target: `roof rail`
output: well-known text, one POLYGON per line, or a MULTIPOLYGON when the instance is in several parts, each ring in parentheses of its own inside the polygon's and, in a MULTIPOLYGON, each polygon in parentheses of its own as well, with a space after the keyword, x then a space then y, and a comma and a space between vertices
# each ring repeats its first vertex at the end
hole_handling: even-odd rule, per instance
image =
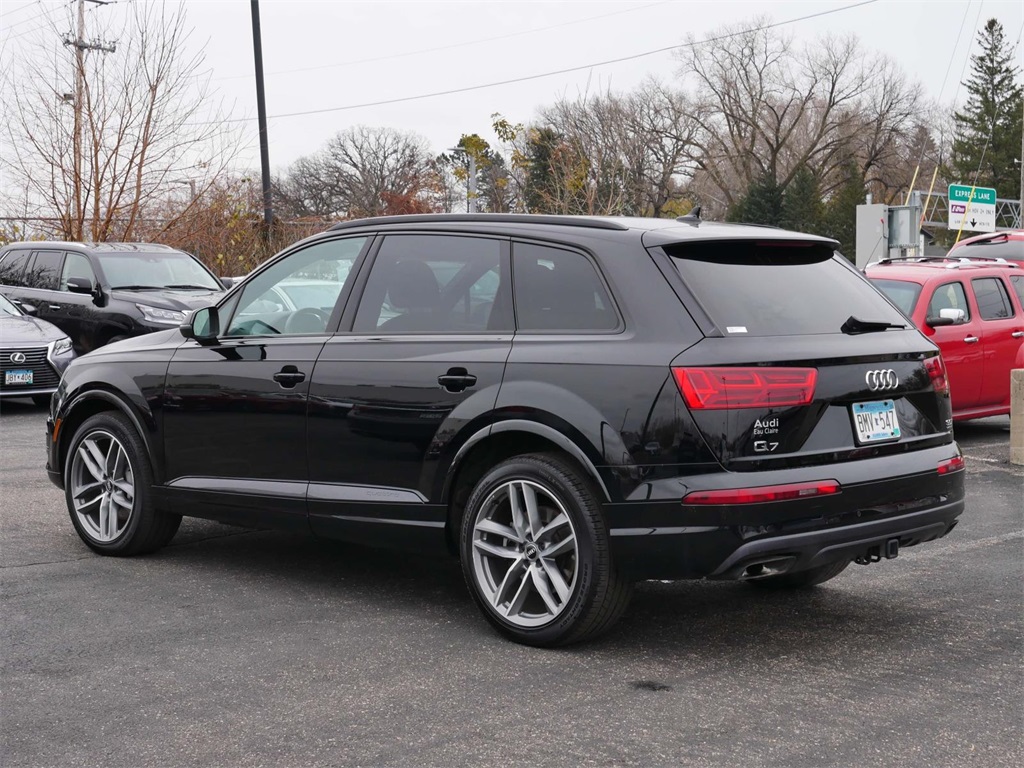
POLYGON ((330 227, 328 231, 334 231, 367 226, 402 224, 451 223, 457 222, 470 223, 540 224, 620 231, 628 231, 629 227, 615 220, 590 217, 534 214, 522 214, 468 213, 466 214, 417 214, 373 217, 339 222, 330 227))

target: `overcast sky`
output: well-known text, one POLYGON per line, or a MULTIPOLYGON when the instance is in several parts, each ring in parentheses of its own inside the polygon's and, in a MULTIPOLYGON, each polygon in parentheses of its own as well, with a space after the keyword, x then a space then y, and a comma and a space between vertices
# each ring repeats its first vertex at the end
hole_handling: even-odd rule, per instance
MULTIPOLYGON (((463 133, 478 133, 492 141, 490 114, 498 112, 514 122, 529 122, 539 108, 561 97, 611 88, 626 91, 652 75, 668 81, 676 77, 677 62, 671 50, 602 66, 600 62, 680 45, 688 34, 702 39, 723 25, 752 20, 762 13, 779 22, 820 14, 782 27, 799 44, 810 43, 828 33, 855 33, 866 50, 891 55, 911 77, 921 80, 931 98, 962 102, 966 94, 959 84, 979 29, 987 18, 999 18, 1011 43, 1019 39, 1024 25, 1024 3, 1019 0, 895 0, 816 2, 716 0, 709 2, 639 0, 635 2, 502 2, 342 2, 338 0, 260 0, 264 57, 269 125, 271 166, 280 170, 300 156, 318 150, 335 132, 354 124, 391 127, 420 133, 437 152, 454 145, 463 133), (409 98, 567 70, 574 71, 455 94, 409 98), (311 110, 333 110, 319 114, 282 117, 311 110), (356 106, 398 99, 410 99, 387 105, 356 106)), ((213 82, 237 119, 247 119, 248 162, 258 168, 258 142, 250 9, 249 0, 184 0, 188 21, 194 28, 192 45, 203 46, 213 82)), ((46 0, 0 0, 0 67, 47 31, 34 29, 47 9, 61 13, 67 2, 46 0)), ((89 9, 89 24, 104 15, 114 19, 130 0, 89 9)))

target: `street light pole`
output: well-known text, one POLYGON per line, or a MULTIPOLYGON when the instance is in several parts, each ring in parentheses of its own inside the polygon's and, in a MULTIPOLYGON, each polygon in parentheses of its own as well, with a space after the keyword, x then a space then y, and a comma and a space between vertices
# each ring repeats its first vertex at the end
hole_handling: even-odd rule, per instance
POLYGON ((260 20, 258 0, 251 0, 251 10, 257 97, 258 123, 259 129, 263 198, 265 222, 265 236, 269 239, 271 223, 273 216, 272 205, 267 123, 265 99, 260 20))

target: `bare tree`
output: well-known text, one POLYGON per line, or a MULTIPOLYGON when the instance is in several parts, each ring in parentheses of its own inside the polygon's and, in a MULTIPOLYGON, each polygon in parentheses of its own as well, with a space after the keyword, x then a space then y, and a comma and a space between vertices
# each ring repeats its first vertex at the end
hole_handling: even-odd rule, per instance
POLYGON ((774 30, 765 29, 764 18, 747 25, 725 29, 710 42, 692 43, 679 54, 682 76, 695 83, 695 100, 687 115, 696 125, 692 158, 699 181, 713 189, 726 206, 733 206, 755 180, 769 174, 785 188, 801 167, 808 166, 825 178, 842 166, 855 130, 858 102, 872 86, 868 70, 854 38, 825 37, 802 51, 774 30))
POLYGON ((434 180, 431 170, 431 157, 424 140, 414 134, 381 127, 355 126, 339 132, 320 152, 298 159, 278 182, 278 195, 292 214, 326 216, 341 218, 378 215, 391 212, 395 201, 401 201, 401 210, 418 206, 428 208, 428 197, 434 180))
MULTIPOLYGON (((70 52, 64 65, 58 66, 51 81, 45 75, 53 39, 63 24, 53 17, 46 35, 29 55, 21 56, 6 73, 3 91, 7 145, 2 162, 15 187, 24 190, 24 203, 42 217, 52 217, 57 223, 55 234, 68 240, 133 240, 170 185, 185 184, 198 196, 225 172, 237 152, 239 132, 226 122, 211 94, 202 52, 192 52, 184 8, 159 1, 129 4, 118 28, 112 23, 84 38, 84 17, 80 8, 77 24, 68 10, 67 22, 77 32, 64 35, 70 52), (88 42, 102 39, 116 41, 116 45, 88 42)), ((119 9, 102 9, 111 22, 119 9)), ((90 21, 102 16, 90 14, 90 21)))

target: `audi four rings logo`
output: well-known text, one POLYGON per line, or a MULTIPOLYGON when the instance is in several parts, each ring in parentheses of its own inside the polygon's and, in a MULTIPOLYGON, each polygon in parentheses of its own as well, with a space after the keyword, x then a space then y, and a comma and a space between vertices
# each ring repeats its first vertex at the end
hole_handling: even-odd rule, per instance
POLYGON ((10 362, 17 364, 21 364, 25 363, 27 358, 24 353, 19 352, 15 352, 10 355, 10 362))
POLYGON ((896 389, 899 385, 899 379, 894 370, 890 369, 868 371, 865 376, 865 381, 871 391, 883 391, 896 389))

